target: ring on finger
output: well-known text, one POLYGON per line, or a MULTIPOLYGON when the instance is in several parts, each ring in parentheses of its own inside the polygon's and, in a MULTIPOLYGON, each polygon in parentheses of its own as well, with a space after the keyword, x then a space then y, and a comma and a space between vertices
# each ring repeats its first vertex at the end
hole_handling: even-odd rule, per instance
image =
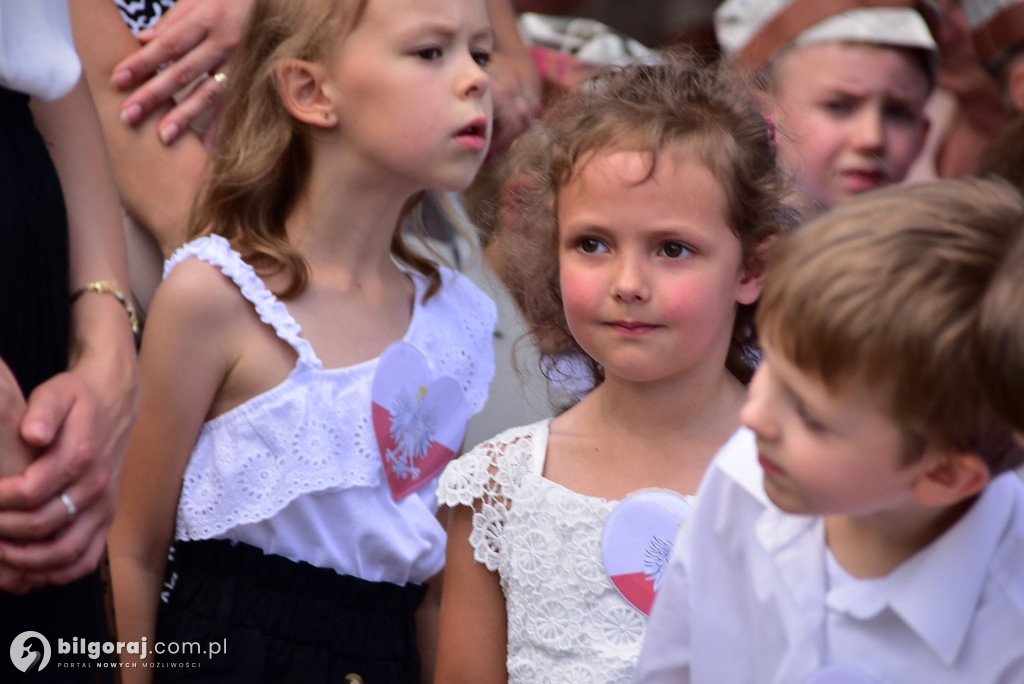
POLYGON ((70 496, 66 492, 61 494, 59 498, 63 505, 65 506, 67 515, 67 521, 70 522, 74 519, 77 513, 77 508, 70 496))
POLYGON ((216 72, 211 75, 211 77, 218 85, 222 89, 226 87, 228 81, 228 77, 225 73, 221 72, 216 72))

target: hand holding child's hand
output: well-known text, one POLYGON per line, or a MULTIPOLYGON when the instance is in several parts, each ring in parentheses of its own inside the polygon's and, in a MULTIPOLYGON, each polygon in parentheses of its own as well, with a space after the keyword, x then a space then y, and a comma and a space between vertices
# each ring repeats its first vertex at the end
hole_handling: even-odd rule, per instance
POLYGON ((96 569, 105 546, 106 534, 113 517, 122 456, 137 407, 137 370, 134 357, 118 359, 118 355, 98 351, 84 354, 72 370, 56 376, 39 386, 30 396, 19 429, 27 447, 37 447, 40 455, 19 474, 0 479, 0 589, 19 594, 39 585, 68 583, 96 569))
POLYGON ((17 382, 7 365, 0 359, 0 477, 22 474, 33 458, 32 449, 21 439, 20 428, 26 408, 25 399, 17 382))

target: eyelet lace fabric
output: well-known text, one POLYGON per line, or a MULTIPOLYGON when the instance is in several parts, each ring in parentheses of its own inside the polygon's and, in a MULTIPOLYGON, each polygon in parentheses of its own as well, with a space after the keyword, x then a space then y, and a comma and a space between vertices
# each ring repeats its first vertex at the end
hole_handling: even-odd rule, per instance
POLYGON ((548 420, 504 432, 450 463, 439 480, 438 497, 442 504, 476 507, 470 540, 476 560, 499 574, 506 601, 508 617, 508 682, 567 684, 592 684, 630 681, 640 650, 647 619, 618 593, 605 571, 601 550, 601 538, 606 518, 618 502, 582 495, 541 477, 548 438, 548 420))
MULTIPOLYGON (((164 278, 179 264, 189 258, 198 258, 216 266, 235 282, 265 323, 298 352, 296 367, 282 384, 203 424, 185 473, 178 509, 176 539, 189 540, 210 539, 238 526, 269 519, 298 497, 309 494, 378 485, 384 475, 371 418, 371 390, 377 359, 338 369, 326 369, 284 305, 221 235, 200 238, 180 248, 165 264, 164 278)), ((442 268, 443 286, 426 304, 421 301, 427 280, 413 272, 417 292, 413 316, 404 340, 422 350, 434 375, 449 375, 460 381, 471 413, 479 412, 485 402, 494 369, 492 334, 497 314, 493 302, 462 276, 442 268)))

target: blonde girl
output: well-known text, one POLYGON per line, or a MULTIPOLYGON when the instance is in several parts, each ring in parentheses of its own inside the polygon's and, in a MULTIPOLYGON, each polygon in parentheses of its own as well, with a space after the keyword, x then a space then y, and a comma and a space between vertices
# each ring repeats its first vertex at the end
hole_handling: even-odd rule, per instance
MULTIPOLYGON (((119 639, 126 642, 202 643, 204 653, 138 655, 162 667, 125 669, 125 679, 149 676, 200 681, 331 681, 416 682, 432 660, 430 620, 444 562, 445 531, 437 519, 432 479, 414 453, 396 489, 393 450, 385 449, 393 417, 378 415, 378 387, 383 381, 426 403, 428 389, 444 379, 457 388, 435 414, 470 415, 482 407, 493 371, 494 304, 461 276, 415 255, 397 229, 426 190, 459 191, 471 182, 486 152, 492 122, 487 64, 493 39, 484 0, 258 0, 254 5, 231 71, 209 177, 192 215, 191 241, 169 259, 151 313, 141 359, 144 379, 141 418, 132 436, 110 546, 119 639), (420 366, 391 365, 392 349, 404 349, 420 366)), ((432 422, 412 436, 434 449, 432 422)))

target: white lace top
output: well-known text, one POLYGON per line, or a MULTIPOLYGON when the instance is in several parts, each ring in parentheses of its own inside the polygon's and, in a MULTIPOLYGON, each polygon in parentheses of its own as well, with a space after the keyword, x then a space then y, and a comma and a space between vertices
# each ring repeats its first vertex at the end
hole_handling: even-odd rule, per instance
MULTIPOLYGON (((249 543, 267 551, 373 581, 424 582, 443 568, 446 538, 435 516, 438 507, 431 484, 396 503, 388 485, 371 420, 371 389, 377 358, 345 368, 326 369, 288 311, 222 236, 209 236, 187 243, 165 263, 165 277, 184 260, 195 257, 214 265, 235 282, 260 315, 299 354, 294 370, 282 384, 203 424, 185 473, 177 515, 176 540, 222 538, 249 543)), ((403 339, 423 352, 432 373, 448 375, 460 382, 470 414, 478 412, 485 403, 494 368, 492 334, 497 316, 493 302, 461 275, 442 268, 443 286, 427 303, 421 303, 428 279, 415 272, 408 273, 416 285, 416 301, 410 325, 403 339)))
POLYGON ((542 477, 550 424, 550 419, 507 430, 449 464, 439 479, 438 497, 442 504, 472 506, 479 500, 481 510, 474 514, 470 540, 476 560, 499 574, 506 601, 508 620, 508 674, 510 683, 592 684, 630 681, 639 654, 647 618, 621 596, 609 579, 602 560, 601 539, 606 518, 618 502, 579 494, 542 477))

